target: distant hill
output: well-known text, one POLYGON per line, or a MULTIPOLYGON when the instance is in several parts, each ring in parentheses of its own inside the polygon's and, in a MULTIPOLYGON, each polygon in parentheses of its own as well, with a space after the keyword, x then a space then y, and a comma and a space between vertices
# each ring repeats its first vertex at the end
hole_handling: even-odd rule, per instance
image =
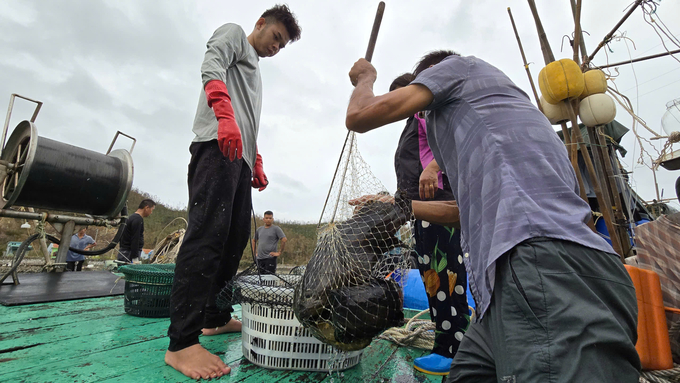
MULTIPOLYGON (((177 217, 188 219, 187 208, 175 208, 167 206, 155 197, 134 188, 130 193, 127 201, 129 213, 133 213, 141 201, 146 198, 152 198, 157 204, 153 214, 145 220, 145 248, 151 249, 167 235, 177 230, 185 227, 185 222, 177 217)), ((274 222, 282 228, 288 239, 285 251, 278 263, 297 265, 306 264, 313 252, 316 242, 316 225, 291 222, 274 222)), ((0 254, 4 255, 5 249, 9 241, 22 241, 34 233, 35 226, 34 222, 30 221, 31 229, 21 229, 24 220, 5 218, 0 218, 0 254)), ((87 229, 87 234, 95 238, 98 244, 96 248, 101 248, 107 245, 114 237, 117 229, 92 226, 87 229)), ((243 254, 241 265, 245 266, 252 263, 252 253, 249 244, 243 254)), ((116 254, 112 251, 97 258, 100 259, 114 259, 116 254)), ((60 235, 48 224, 47 232, 60 238, 60 235)), ((34 250, 27 256, 43 258, 34 250)), ((256 217, 258 227, 263 224, 262 217, 256 217)), ((250 229, 254 234, 254 225, 250 229)))

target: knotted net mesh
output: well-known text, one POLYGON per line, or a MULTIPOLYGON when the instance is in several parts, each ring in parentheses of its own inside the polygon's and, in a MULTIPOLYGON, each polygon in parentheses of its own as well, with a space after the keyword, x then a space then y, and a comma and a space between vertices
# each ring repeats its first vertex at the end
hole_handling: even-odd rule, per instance
POLYGON ((317 245, 300 282, 296 287, 293 308, 297 319, 318 339, 344 350, 356 350, 366 347, 373 338, 389 327, 401 325, 403 320, 402 297, 401 287, 387 276, 396 269, 407 267, 413 241, 411 231, 413 220, 410 202, 399 192, 393 197, 373 174, 359 153, 354 133, 350 133, 345 145, 318 228, 317 245))
POLYGON ((238 274, 222 291, 218 297, 218 305, 242 303, 292 307, 296 318, 315 338, 345 351, 361 350, 387 328, 403 325, 403 295, 400 285, 388 276, 395 270, 409 268, 409 259, 413 246, 412 229, 414 220, 410 201, 398 191, 393 197, 374 175, 359 153, 354 133, 350 133, 345 143, 318 226, 316 247, 308 265, 291 270, 291 274, 262 277, 254 266, 238 274))

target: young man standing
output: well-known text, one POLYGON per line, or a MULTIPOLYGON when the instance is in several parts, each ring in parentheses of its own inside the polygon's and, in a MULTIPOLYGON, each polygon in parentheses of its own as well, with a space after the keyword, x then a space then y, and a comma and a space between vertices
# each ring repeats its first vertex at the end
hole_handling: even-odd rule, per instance
POLYGON ((209 40, 201 70, 202 85, 193 130, 196 135, 190 147, 191 157, 188 174, 189 196, 189 225, 177 258, 170 307, 171 322, 168 332, 170 343, 165 356, 165 362, 188 377, 195 379, 210 379, 230 373, 230 369, 217 355, 213 355, 199 344, 199 335, 213 335, 241 330, 241 322, 231 318, 232 309, 218 310, 215 296, 234 275, 250 234, 251 186, 263 191, 268 183, 256 145, 262 100, 262 87, 259 68, 259 57, 273 57, 289 42, 299 40, 301 31, 294 16, 286 5, 277 5, 263 13, 248 36, 238 24, 226 24, 217 29, 209 40))
POLYGON ((256 255, 257 266, 260 274, 275 274, 277 265, 277 260, 283 253, 287 239, 281 228, 273 224, 273 211, 265 211, 263 219, 265 225, 258 228, 252 241, 252 247, 256 255), (277 248, 280 240, 280 249, 277 248), (258 242, 260 243, 258 247, 258 242))
MULTIPOLYGON (((640 363, 635 347, 636 339, 637 306, 634 287, 619 258, 602 238, 589 229, 586 223, 591 215, 590 207, 579 197, 577 181, 564 146, 548 121, 523 92, 501 71, 480 59, 441 52, 435 52, 424 57, 415 70, 416 79, 410 85, 378 97, 371 91, 378 72, 368 61, 360 59, 349 72, 350 80, 355 87, 348 107, 346 123, 350 130, 364 132, 408 117, 421 110, 427 110, 427 137, 436 161, 450 180, 456 199, 462 233, 461 242, 471 290, 477 303, 478 319, 466 333, 452 362, 447 382, 638 382, 640 363)), ((439 202, 413 201, 413 208, 417 219, 422 207, 439 202)), ((456 217, 439 217, 446 221, 455 221, 456 217)))
MULTIPOLYGON (((70 246, 72 248, 76 248, 82 250, 88 250, 97 244, 92 237, 86 234, 86 227, 82 227, 77 233, 72 236, 70 246)), ((69 250, 67 254, 66 261, 67 264, 66 269, 70 271, 82 271, 82 267, 85 259, 83 254, 76 253, 69 250)))
POLYGON ((152 213, 156 205, 154 201, 150 199, 143 199, 139 205, 137 210, 129 216, 125 225, 120 241, 120 249, 117 256, 117 260, 129 263, 134 263, 139 262, 144 243, 144 224, 143 219, 149 217, 152 213))

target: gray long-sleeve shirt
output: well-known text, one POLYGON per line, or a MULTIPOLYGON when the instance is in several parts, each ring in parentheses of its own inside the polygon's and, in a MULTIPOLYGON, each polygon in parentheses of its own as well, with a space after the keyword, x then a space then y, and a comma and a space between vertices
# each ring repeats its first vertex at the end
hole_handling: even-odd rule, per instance
POLYGON ((204 87, 210 80, 219 80, 225 83, 230 96, 236 121, 241 131, 243 146, 243 158, 252 170, 256 157, 256 141, 258 133, 262 101, 262 87, 259 66, 259 58, 255 49, 248 43, 246 32, 237 24, 225 24, 217 29, 207 43, 207 49, 201 69, 202 83, 193 129, 195 135, 194 142, 203 142, 217 139, 218 122, 212 109, 208 106, 204 87))

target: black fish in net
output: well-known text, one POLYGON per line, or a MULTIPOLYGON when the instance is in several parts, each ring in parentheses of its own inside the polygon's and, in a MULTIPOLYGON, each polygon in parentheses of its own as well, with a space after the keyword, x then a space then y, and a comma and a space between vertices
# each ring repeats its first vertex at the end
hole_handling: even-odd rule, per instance
POLYGON ((397 192, 394 203, 375 201, 362 205, 349 220, 328 227, 320 233, 314 253, 307 266, 302 280, 295 290, 293 309, 297 318, 317 338, 346 351, 365 348, 372 339, 386 329, 402 322, 403 314, 399 286, 392 281, 376 282, 384 279, 389 272, 405 261, 408 248, 396 235, 399 229, 412 219, 411 203, 402 193, 397 192), (374 312, 381 311, 384 315, 381 319, 367 313, 368 305, 374 306, 374 312))

